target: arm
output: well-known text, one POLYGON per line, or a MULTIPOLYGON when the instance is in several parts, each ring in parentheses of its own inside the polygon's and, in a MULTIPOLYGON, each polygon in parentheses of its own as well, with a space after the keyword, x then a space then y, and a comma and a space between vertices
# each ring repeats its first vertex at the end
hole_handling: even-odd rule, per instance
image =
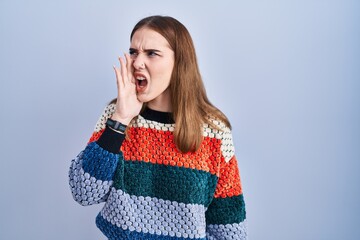
POLYGON ((89 205, 105 201, 113 181, 112 180, 117 167, 121 170, 122 163, 118 165, 119 159, 123 159, 120 151, 120 147, 124 139, 124 134, 115 131, 105 126, 106 121, 109 117, 126 125, 130 122, 132 118, 139 114, 142 104, 137 98, 136 92, 135 81, 133 76, 132 61, 129 55, 125 53, 126 62, 119 56, 120 68, 114 66, 114 70, 116 75, 118 94, 116 104, 111 104, 107 107, 97 123, 94 133, 85 149, 72 161, 69 172, 69 182, 74 199, 82 205, 89 205))
POLYGON ((239 170, 237 161, 234 155, 234 151, 230 129, 224 135, 222 142, 222 154, 223 156, 220 165, 219 176, 215 192, 214 197, 206 212, 206 235, 209 240, 224 239, 229 239, 246 240, 247 238, 246 217, 245 204, 243 196, 239 170))
POLYGON ((114 103, 106 107, 97 124, 94 132, 89 142, 86 147, 76 158, 72 160, 69 172, 69 182, 74 200, 75 200, 82 205, 90 205, 101 202, 106 201, 107 196, 113 181, 112 180, 114 174, 117 166, 119 157, 121 157, 120 147, 124 138, 123 134, 116 132, 105 126, 106 119, 111 116, 114 111, 114 103))

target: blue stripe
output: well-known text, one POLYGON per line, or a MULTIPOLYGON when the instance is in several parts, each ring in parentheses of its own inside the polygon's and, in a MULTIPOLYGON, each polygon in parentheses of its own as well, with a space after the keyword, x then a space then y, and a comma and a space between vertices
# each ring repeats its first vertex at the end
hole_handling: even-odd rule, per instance
MULTIPOLYGON (((134 231, 124 230, 112 224, 106 220, 99 213, 96 219, 96 224, 97 226, 109 240, 116 240, 120 239, 125 240, 188 240, 191 238, 181 238, 174 236, 175 237, 169 236, 164 236, 147 233, 141 233, 134 231)), ((206 240, 206 238, 192 238, 195 240, 206 240)))
POLYGON ((88 144, 83 153, 82 159, 83 161, 83 166, 84 171, 90 174, 90 176, 95 177, 97 180, 108 181, 112 180, 118 162, 119 154, 114 154, 107 151, 100 147, 96 142, 93 142, 88 144))

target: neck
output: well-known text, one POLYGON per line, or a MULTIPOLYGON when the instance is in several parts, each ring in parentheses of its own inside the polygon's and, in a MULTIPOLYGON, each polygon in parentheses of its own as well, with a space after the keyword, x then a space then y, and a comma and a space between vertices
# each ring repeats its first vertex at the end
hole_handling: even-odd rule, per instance
POLYGON ((148 102, 147 106, 151 109, 158 111, 165 112, 172 112, 172 107, 171 102, 170 93, 169 89, 166 89, 161 95, 154 99, 149 102, 148 102))

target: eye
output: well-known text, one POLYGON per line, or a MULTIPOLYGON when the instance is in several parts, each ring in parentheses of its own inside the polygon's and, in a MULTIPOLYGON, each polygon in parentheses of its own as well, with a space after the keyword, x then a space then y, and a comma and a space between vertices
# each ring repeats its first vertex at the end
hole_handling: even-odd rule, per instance
POLYGON ((129 52, 130 56, 137 56, 137 51, 133 49, 130 49, 129 52))
POLYGON ((148 56, 152 57, 157 56, 159 56, 159 54, 158 54, 154 51, 149 51, 148 54, 148 56))

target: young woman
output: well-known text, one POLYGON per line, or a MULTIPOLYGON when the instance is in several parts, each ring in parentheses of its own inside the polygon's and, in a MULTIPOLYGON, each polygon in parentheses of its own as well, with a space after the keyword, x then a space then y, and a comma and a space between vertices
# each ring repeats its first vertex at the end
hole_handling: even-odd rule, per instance
POLYGON ((229 121, 224 114, 209 102, 198 68, 195 51, 189 32, 180 22, 173 18, 162 16, 152 16, 141 20, 134 28, 130 37, 131 42, 129 54, 125 54, 125 59, 120 57, 120 67, 114 66, 117 82, 118 96, 105 109, 97 123, 93 134, 85 149, 72 161, 69 173, 69 181, 74 199, 82 205, 89 205, 105 201, 105 205, 96 219, 97 227, 110 239, 247 239, 245 208, 238 166, 235 156, 229 121))

